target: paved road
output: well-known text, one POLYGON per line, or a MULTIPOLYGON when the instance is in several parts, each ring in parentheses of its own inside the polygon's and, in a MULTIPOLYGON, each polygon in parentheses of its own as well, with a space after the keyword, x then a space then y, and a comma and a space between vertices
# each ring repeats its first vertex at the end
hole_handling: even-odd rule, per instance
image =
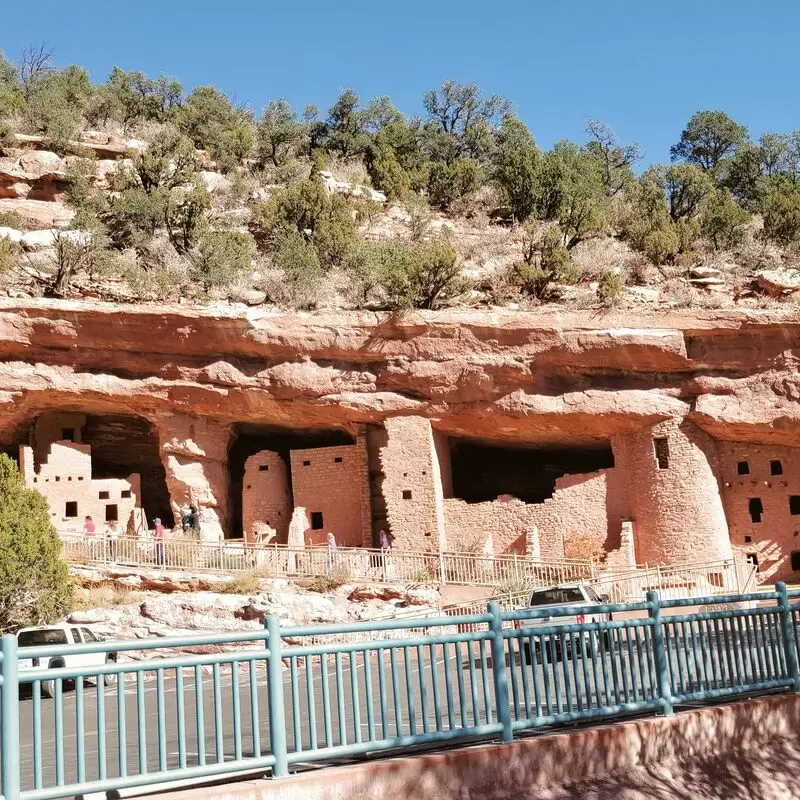
MULTIPOLYGON (((82 693, 67 685, 62 698, 63 737, 57 745, 57 702, 42 698, 40 783, 46 786, 59 782, 89 781, 99 778, 101 742, 105 748, 106 776, 117 777, 122 767, 130 775, 178 768, 183 759, 188 767, 269 753, 269 735, 265 665, 257 662, 252 672, 244 665, 235 676, 224 666, 217 675, 200 672, 199 720, 194 670, 178 678, 174 670, 164 675, 161 693, 155 679, 98 688, 87 681, 82 693), (234 709, 238 709, 242 725, 234 726, 234 709), (159 731, 159 704, 165 724, 159 731), (120 759, 120 729, 124 733, 120 759)), ((396 651, 373 651, 365 663, 363 656, 295 659, 282 672, 290 752, 434 731, 463 729, 491 721, 494 698, 489 642, 471 645, 422 647, 396 651), (291 702, 292 693, 300 700, 295 707, 291 702)), ((655 677, 642 644, 642 658, 621 634, 612 649, 599 642, 594 644, 596 659, 526 660, 516 647, 507 657, 512 718, 546 717, 620 703, 634 703, 653 699, 655 677)), ((669 661, 678 685, 686 694, 703 681, 722 687, 737 672, 757 678, 760 667, 770 667, 761 645, 775 634, 769 631, 732 640, 732 660, 687 656, 684 642, 671 642, 669 661)), ((24 696, 21 704, 22 788, 34 787, 34 700, 24 696)))

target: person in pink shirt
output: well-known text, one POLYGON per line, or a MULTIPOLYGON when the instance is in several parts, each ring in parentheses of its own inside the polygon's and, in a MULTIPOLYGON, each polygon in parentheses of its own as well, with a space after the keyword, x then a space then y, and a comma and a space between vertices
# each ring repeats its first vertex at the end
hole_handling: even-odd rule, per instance
POLYGON ((154 529, 155 549, 156 563, 163 566, 165 559, 164 543, 165 537, 165 529, 160 518, 154 518, 154 529))

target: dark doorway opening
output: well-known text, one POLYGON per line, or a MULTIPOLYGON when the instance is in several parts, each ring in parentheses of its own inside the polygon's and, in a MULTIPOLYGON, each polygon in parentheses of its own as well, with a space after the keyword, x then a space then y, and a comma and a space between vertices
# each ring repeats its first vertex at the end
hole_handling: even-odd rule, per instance
POLYGON ((450 439, 450 455, 452 476, 453 496, 471 503, 492 501, 501 495, 510 495, 528 503, 540 503, 553 495, 557 479, 567 474, 584 474, 615 466, 609 441, 600 441, 596 444, 579 447, 509 447, 470 440, 450 439))
POLYGON ((233 430, 228 455, 228 462, 230 481, 229 507, 231 511, 228 538, 243 538, 242 511, 242 494, 245 463, 249 457, 263 450, 277 452, 286 464, 289 482, 289 488, 291 493, 291 476, 289 455, 292 450, 306 449, 331 446, 351 445, 355 443, 353 437, 341 430, 302 430, 247 424, 237 424, 233 430))
POLYGON ((751 498, 748 503, 748 508, 752 523, 761 523, 763 514, 763 505, 760 498, 751 498))
POLYGON ((108 504, 105 508, 105 518, 106 522, 118 522, 118 506, 115 504, 108 504))

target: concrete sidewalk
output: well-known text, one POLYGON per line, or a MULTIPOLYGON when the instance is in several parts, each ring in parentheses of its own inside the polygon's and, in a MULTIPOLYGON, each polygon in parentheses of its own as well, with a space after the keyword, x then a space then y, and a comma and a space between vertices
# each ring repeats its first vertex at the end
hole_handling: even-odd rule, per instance
POLYGON ((162 796, 171 800, 358 800, 465 800, 472 798, 487 800, 611 800, 632 800, 682 798, 689 800, 779 800, 800 797, 800 696, 781 696, 683 712, 669 718, 650 718, 533 737, 507 744, 482 745, 429 754, 316 770, 278 781, 251 781, 177 792, 162 796))

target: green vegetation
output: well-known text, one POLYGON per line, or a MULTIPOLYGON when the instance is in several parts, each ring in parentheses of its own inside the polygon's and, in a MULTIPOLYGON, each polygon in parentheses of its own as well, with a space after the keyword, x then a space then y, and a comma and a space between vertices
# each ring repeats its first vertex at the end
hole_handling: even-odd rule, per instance
MULTIPOLYGON (((405 116, 385 95, 368 100, 345 87, 327 108, 293 108, 285 98, 271 99, 257 115, 213 86, 199 86, 187 94, 178 79, 113 68, 106 81, 97 83, 77 64, 59 68, 47 48, 29 47, 16 63, 0 53, 0 152, 14 143, 13 132, 41 135, 49 148, 72 156, 67 167, 67 200, 77 211, 72 227, 92 234, 90 240, 65 239, 56 263, 42 275, 38 266, 27 271, 46 293, 64 297, 80 288, 79 275, 108 277, 141 298, 232 296, 249 282, 262 288, 272 302, 307 308, 321 307, 336 293, 354 305, 388 309, 437 308, 469 295, 462 274, 469 247, 455 235, 442 234, 434 217, 445 213, 456 222, 490 220, 510 227, 523 252, 510 269, 508 256, 483 299, 509 297, 515 290, 537 302, 563 295, 563 284, 599 281, 598 300, 606 305, 617 302, 632 274, 613 262, 585 268, 587 241, 611 237, 626 243, 649 269, 651 263, 668 278, 720 251, 732 259, 755 244, 793 248, 800 240, 800 131, 767 133, 752 141, 746 128, 721 110, 701 110, 691 116, 670 151, 670 163, 654 164, 637 175, 641 154, 637 144, 621 141, 603 121, 588 119, 583 142, 561 141, 544 151, 506 98, 485 93, 477 83, 446 82, 421 96, 418 116, 405 116), (90 127, 148 142, 120 160, 107 185, 98 190, 92 150, 77 143, 81 129, 90 127), (405 227, 374 232, 386 219, 383 204, 370 199, 371 190, 383 192, 405 227), (202 170, 225 174, 214 187, 202 170), (340 182, 332 191, 326 169, 340 182)), ((6 243, 0 253, 0 267, 6 271, 26 262, 6 243)), ((0 225, 19 227, 22 220, 0 214, 0 225)))
POLYGON ((60 555, 61 543, 50 521, 48 506, 43 496, 37 492, 25 488, 15 462, 5 454, 0 454, 0 630, 6 631, 29 625, 52 623, 71 608, 73 587, 67 568, 60 555))

